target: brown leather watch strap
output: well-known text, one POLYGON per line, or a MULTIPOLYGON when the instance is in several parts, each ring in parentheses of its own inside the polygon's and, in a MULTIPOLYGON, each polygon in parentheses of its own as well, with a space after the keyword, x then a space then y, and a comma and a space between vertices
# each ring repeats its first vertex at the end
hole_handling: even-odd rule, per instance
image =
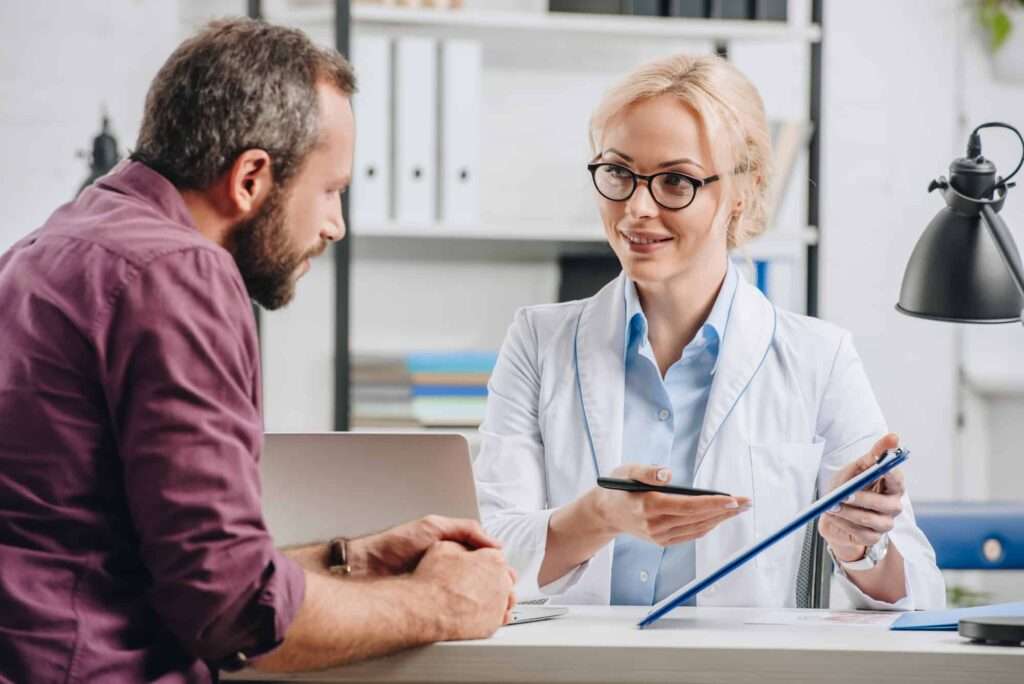
POLYGON ((345 575, 353 574, 348 553, 348 539, 338 537, 331 540, 328 544, 328 569, 332 574, 345 575))

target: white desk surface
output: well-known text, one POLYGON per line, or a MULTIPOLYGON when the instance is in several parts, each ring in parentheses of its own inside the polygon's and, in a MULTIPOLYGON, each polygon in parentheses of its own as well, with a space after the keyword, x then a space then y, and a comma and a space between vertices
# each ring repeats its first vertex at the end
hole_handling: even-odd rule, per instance
POLYGON ((634 625, 645 609, 632 607, 571 606, 569 615, 555 620, 504 627, 488 640, 442 643, 329 671, 282 676, 243 671, 227 678, 232 680, 253 681, 347 682, 562 682, 567 683, 634 682, 784 683, 800 681, 827 681, 831 683, 935 682, 1024 683, 1024 647, 1003 647, 972 644, 954 632, 891 632, 886 625, 790 624, 750 624, 746 621, 780 611, 738 608, 682 608, 644 631, 634 625))

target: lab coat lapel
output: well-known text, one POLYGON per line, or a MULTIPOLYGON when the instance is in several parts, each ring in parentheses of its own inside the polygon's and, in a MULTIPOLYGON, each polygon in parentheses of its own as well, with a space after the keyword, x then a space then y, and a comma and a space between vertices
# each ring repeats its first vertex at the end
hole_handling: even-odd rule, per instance
POLYGON ((585 424, 593 450, 599 475, 606 476, 621 463, 621 455, 624 403, 624 349, 625 301, 624 297, 625 275, 621 273, 618 278, 608 284, 586 303, 581 313, 575 337, 577 379, 585 424))
POLYGON ((700 467, 704 457, 744 392, 761 367, 774 338, 776 321, 775 307, 761 293, 740 275, 725 331, 724 338, 706 409, 696 455, 696 472, 700 467))

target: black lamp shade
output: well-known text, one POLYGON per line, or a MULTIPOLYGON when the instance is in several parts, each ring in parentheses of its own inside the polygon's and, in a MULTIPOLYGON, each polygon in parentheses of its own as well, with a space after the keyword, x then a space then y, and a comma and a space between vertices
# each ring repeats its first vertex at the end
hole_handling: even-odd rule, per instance
MULTIPOLYGON (((1020 320, 1024 300, 1019 293, 994 240, 984 224, 981 216, 966 216, 944 206, 929 224, 916 245, 905 271, 897 309, 905 314, 935 320, 969 323, 1008 323, 1020 320)), ((1020 259, 1014 246, 1013 257, 1020 259)))

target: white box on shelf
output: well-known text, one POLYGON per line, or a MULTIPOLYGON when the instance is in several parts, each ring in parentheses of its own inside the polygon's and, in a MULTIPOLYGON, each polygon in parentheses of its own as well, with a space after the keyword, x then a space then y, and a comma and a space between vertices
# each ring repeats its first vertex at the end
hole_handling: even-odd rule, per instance
POLYGON ((395 40, 394 51, 394 184, 394 216, 400 226, 426 226, 436 222, 437 214, 437 44, 433 39, 421 37, 401 37, 395 40))
POLYGON ((355 35, 352 42, 352 54, 354 67, 359 77, 359 91, 352 97, 356 126, 356 138, 352 195, 352 215, 356 225, 384 223, 390 219, 391 163, 391 42, 387 37, 355 35))
POLYGON ((478 224, 480 217, 480 132, 481 110, 482 44, 475 40, 450 39, 441 43, 440 64, 441 107, 440 140, 440 221, 442 225, 461 226, 478 224))

